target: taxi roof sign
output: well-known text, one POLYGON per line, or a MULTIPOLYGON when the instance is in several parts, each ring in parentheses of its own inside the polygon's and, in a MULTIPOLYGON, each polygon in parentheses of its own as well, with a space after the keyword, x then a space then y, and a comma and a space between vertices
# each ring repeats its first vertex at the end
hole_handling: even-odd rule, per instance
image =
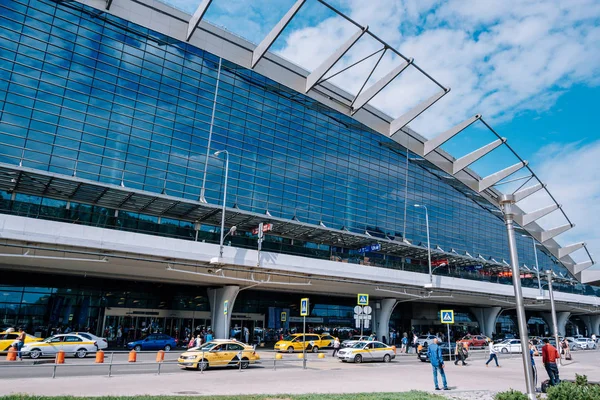
POLYGON ((360 292, 357 296, 357 304, 363 306, 367 306, 369 302, 369 295, 367 294, 360 294, 360 292))
POLYGON ((441 323, 444 324, 454 324, 454 311, 452 310, 441 310, 440 313, 441 323))
POLYGON ((301 299, 300 312, 300 316, 308 316, 309 314, 309 298, 303 298, 301 299))

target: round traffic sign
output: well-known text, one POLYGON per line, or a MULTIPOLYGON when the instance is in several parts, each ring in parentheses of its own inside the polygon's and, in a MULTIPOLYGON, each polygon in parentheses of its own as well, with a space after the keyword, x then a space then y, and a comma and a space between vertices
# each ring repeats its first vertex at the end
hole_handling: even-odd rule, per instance
POLYGON ((354 309, 354 313, 357 314, 362 314, 363 311, 363 307, 359 306, 355 306, 354 309))
POLYGON ((368 315, 372 313, 372 307, 370 306, 365 306, 363 309, 364 314, 367 314, 368 315))

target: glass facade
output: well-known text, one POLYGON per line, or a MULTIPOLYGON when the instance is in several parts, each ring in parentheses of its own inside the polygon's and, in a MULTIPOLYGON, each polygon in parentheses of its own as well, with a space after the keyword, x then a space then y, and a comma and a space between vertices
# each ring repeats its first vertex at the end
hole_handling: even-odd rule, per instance
MULTIPOLYGON (((509 260, 505 227, 500 219, 420 164, 409 161, 405 148, 345 116, 260 75, 190 45, 75 2, 55 2, 48 0, 0 0, 0 116, 0 162, 28 167, 153 192, 197 200, 204 186, 207 202, 219 204, 222 197, 223 160, 207 156, 219 148, 230 151, 228 206, 290 219, 358 232, 368 231, 404 237, 417 244, 427 242, 424 212, 411 206, 417 202, 429 208, 432 247, 509 260)), ((80 203, 66 209, 66 201, 16 194, 0 193, 2 212, 61 220, 82 221, 99 226, 188 238, 193 236, 192 221, 164 221, 153 215, 120 213, 116 222, 113 211, 80 203)), ((535 265, 531 239, 517 237, 520 261, 530 266, 535 265)), ((329 255, 335 250, 327 244, 300 244, 318 256, 329 255)), ((540 267, 566 271, 542 251, 538 252, 540 267)), ((272 251, 295 252, 273 237, 272 251)), ((207 229, 207 239, 214 239, 215 230, 207 229)), ((246 245, 238 238, 233 245, 246 245)))

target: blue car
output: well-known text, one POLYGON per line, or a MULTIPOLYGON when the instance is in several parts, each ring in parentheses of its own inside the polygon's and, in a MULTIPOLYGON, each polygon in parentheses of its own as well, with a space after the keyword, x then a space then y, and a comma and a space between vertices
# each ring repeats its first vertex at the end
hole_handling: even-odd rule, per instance
POLYGON ((127 343, 127 348, 131 350, 132 349, 136 351, 149 350, 162 350, 169 351, 177 346, 177 340, 165 334, 157 334, 151 334, 142 339, 132 342, 127 343))

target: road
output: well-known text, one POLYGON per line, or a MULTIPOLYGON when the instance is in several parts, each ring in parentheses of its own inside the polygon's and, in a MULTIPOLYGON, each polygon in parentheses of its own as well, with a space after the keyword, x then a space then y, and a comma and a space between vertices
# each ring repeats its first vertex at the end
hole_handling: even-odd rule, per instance
MULTIPOLYGON (((241 371, 232 368, 211 369, 205 372, 181 370, 173 361, 179 352, 167 353, 166 362, 161 365, 161 375, 157 376, 158 368, 154 361, 155 353, 140 353, 136 364, 126 363, 127 354, 121 353, 113 357, 112 378, 108 378, 108 356, 105 364, 96 366, 92 357, 83 360, 68 358, 65 364, 57 366, 55 379, 51 378, 54 368, 53 364, 29 365, 25 362, 0 362, 0 379, 10 379, 10 384, 0 385, 0 396, 12 393, 25 393, 33 395, 167 395, 268 394, 388 392, 433 389, 430 364, 417 361, 415 354, 400 355, 390 363, 371 363, 359 364, 343 363, 332 357, 330 350, 322 360, 314 354, 309 354, 306 371, 302 369, 302 361, 294 354, 283 354, 283 360, 277 360, 275 370, 273 364, 275 355, 274 351, 260 350, 262 363, 241 371)), ((447 362, 446 372, 452 392, 462 398, 492 399, 493 392, 507 390, 511 388, 524 390, 524 381, 520 354, 499 356, 502 368, 484 367, 487 356, 484 351, 472 351, 466 367, 456 366, 447 362)), ((600 381, 600 370, 597 366, 598 351, 579 351, 573 353, 574 359, 560 369, 561 379, 574 379, 576 373, 587 375, 590 381, 600 381)), ((547 378, 539 357, 536 360, 540 381, 547 378)))

